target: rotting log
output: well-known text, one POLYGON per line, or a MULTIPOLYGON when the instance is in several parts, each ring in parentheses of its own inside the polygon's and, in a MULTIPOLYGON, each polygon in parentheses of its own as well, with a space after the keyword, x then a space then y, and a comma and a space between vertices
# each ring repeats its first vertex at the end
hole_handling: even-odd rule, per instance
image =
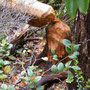
POLYGON ((14 42, 18 41, 18 39, 20 39, 29 29, 30 25, 28 24, 25 25, 25 26, 17 30, 17 32, 13 35, 7 37, 6 40, 10 43, 16 43, 14 42))
MULTIPOLYGON (((36 1, 35 2, 31 0, 8 0, 7 5, 7 7, 12 8, 16 7, 15 8, 15 10, 25 11, 23 12, 27 11, 27 14, 29 14, 35 17, 29 21, 28 24, 20 29, 18 29, 16 33, 12 37, 9 41, 9 42, 13 43, 19 39, 20 39, 20 38, 24 33, 28 31, 27 29, 28 29, 30 25, 38 27, 40 27, 49 23, 50 23, 47 28, 46 31, 46 38, 47 36, 46 41, 47 41, 44 51, 42 52, 45 52, 41 55, 40 56, 39 58, 43 56, 42 55, 44 55, 44 54, 48 56, 49 60, 53 62, 54 63, 55 63, 57 62, 53 60, 52 57, 53 56, 51 52, 51 49, 54 49, 55 50, 55 54, 59 55, 58 56, 58 59, 64 58, 62 57, 66 54, 65 52, 65 48, 63 44, 62 45, 62 40, 65 39, 69 39, 70 37, 70 29, 68 25, 66 24, 65 24, 57 18, 53 8, 49 5, 36 1)), ((2 4, 4 7, 5 3, 5 2, 3 2, 2 4)), ((1 3, 2 0, 0 0, 1 3)))
POLYGON ((42 79, 36 84, 36 88, 37 86, 46 85, 52 82, 52 84, 56 82, 54 81, 58 82, 57 81, 59 82, 60 80, 63 81, 67 78, 67 74, 64 72, 60 72, 56 74, 54 74, 46 75, 42 77, 42 79))

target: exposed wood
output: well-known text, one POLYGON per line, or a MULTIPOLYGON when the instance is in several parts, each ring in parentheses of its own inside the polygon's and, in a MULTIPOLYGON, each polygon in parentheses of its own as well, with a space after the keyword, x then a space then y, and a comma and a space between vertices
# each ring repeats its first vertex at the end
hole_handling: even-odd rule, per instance
MULTIPOLYGON (((70 32, 71 33, 69 26, 66 24, 65 24, 57 18, 53 21, 53 22, 49 24, 46 30, 46 40, 47 42, 45 47, 43 51, 40 55, 41 56, 36 57, 38 58, 45 57, 42 55, 48 56, 48 59, 54 63, 58 62, 54 60, 53 59, 53 54, 51 53, 51 49, 55 50, 55 54, 57 55, 59 60, 65 56, 66 54, 64 45, 62 44, 62 40, 65 39, 70 39, 70 34, 71 36, 70 32)), ((69 59, 65 60, 66 61, 69 59)))
POLYGON ((5 0, 2 2, 2 0, 0 0, 0 3, 4 6, 6 6, 10 8, 14 8, 13 9, 21 11, 33 16, 34 16, 34 20, 33 18, 30 22, 29 20, 29 24, 35 26, 40 27, 47 24, 48 23, 53 21, 56 16, 54 11, 52 7, 49 5, 39 2, 35 0, 7 0, 9 1, 5 0))
MULTIPOLYGON (((27 25, 24 27, 20 29, 18 29, 16 33, 14 33, 16 34, 12 36, 10 40, 8 36, 7 39, 7 40, 12 43, 13 43, 19 39, 20 39, 20 38, 24 33, 28 31, 29 25, 36 26, 36 27, 40 27, 47 24, 48 23, 50 23, 47 28, 46 33, 46 38, 47 36, 46 41, 47 41, 46 46, 44 50, 44 51, 43 55, 47 55, 50 61, 53 61, 51 62, 56 63, 56 61, 52 59, 53 56, 51 52, 51 49, 55 50, 55 54, 59 55, 58 56, 58 59, 61 59, 66 54, 65 52, 65 48, 63 44, 62 45, 62 40, 65 39, 69 39, 70 37, 70 29, 68 25, 66 24, 65 24, 57 18, 52 7, 46 4, 44 4, 40 2, 36 1, 34 2, 31 0, 30 1, 26 0, 13 0, 9 0, 7 4, 8 7, 10 8, 14 8, 15 5, 17 11, 18 10, 22 10, 17 6, 23 6, 23 9, 24 11, 27 10, 29 11, 26 13, 33 15, 35 18, 29 21, 27 25), (11 4, 11 1, 12 1, 12 6, 11 6, 10 2, 11 4)), ((40 58, 42 56, 41 54, 40 58)))
POLYGON ((14 43, 18 41, 29 29, 29 24, 26 24, 25 26, 17 30, 17 32, 13 35, 7 37, 6 40, 11 43, 14 43))

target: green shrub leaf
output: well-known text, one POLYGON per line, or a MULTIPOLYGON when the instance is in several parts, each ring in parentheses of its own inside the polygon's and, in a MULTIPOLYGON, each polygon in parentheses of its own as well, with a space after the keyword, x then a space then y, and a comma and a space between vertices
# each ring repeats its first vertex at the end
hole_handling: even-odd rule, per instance
POLYGON ((75 70, 81 70, 81 68, 77 66, 72 66, 71 68, 75 70))
POLYGON ((81 54, 77 51, 76 51, 72 54, 77 56, 81 54))
POLYGON ((23 80, 28 82, 32 80, 28 77, 24 77, 23 80))
POLYGON ((52 73, 56 73, 58 70, 56 66, 57 65, 52 65, 51 69, 52 73))
POLYGON ((29 66, 28 68, 32 70, 34 70, 38 68, 38 66, 29 66))
POLYGON ((2 44, 5 44, 3 45, 7 44, 6 40, 4 38, 2 41, 2 44))
POLYGON ((12 63, 9 61, 4 61, 4 65, 7 65, 12 63))
POLYGON ((63 71, 64 67, 64 64, 62 62, 57 65, 59 66, 57 66, 59 71, 63 71))
POLYGON ((4 73, 2 72, 4 71, 0 70, 0 74, 4 73))
POLYGON ((6 84, 2 84, 1 87, 3 90, 7 90, 8 86, 6 84))
POLYGON ((51 49, 51 53, 54 54, 55 54, 55 50, 51 49))
POLYGON ((65 65, 66 68, 70 68, 71 66, 69 65, 73 62, 72 61, 68 61, 65 65))
POLYGON ((65 39, 61 42, 65 45, 65 46, 70 48, 71 44, 71 42, 69 40, 65 39))
POLYGON ((68 78, 66 80, 67 83, 72 83, 74 79, 74 78, 73 74, 69 71, 64 71, 68 74, 68 78))
POLYGON ((43 86, 39 86, 35 89, 38 90, 44 90, 44 87, 43 86))
POLYGON ((76 13, 77 7, 77 5, 76 0, 65 0, 65 3, 67 11, 72 18, 74 18, 76 13))
POLYGON ((57 59, 58 56, 57 55, 53 55, 53 59, 56 61, 58 61, 58 57, 57 59))
POLYGON ((33 71, 30 69, 27 70, 29 76, 32 77, 33 75, 33 71))
POLYGON ((33 83, 29 83, 27 84, 28 88, 34 88, 34 87, 33 83))
POLYGON ((66 52, 70 54, 72 52, 71 48, 67 47, 65 47, 66 52))
POLYGON ((12 56, 8 56, 9 59, 12 60, 16 60, 16 57, 11 55, 12 56))
POLYGON ((15 88, 13 86, 9 85, 8 90, 15 90, 15 88))
POLYGON ((77 3, 78 7, 80 11, 81 12, 86 13, 89 6, 89 0, 75 0, 77 3))
POLYGON ((9 77, 5 74, 0 74, 0 79, 5 79, 9 77))
POLYGON ((75 45, 73 47, 73 51, 77 51, 79 48, 80 44, 75 45))
POLYGON ((9 66, 5 66, 4 68, 4 72, 7 73, 9 73, 11 71, 11 67, 9 66))
POLYGON ((1 68, 4 64, 4 63, 3 59, 0 59, 0 66, 1 68))
POLYGON ((37 76, 36 78, 35 76, 34 83, 36 84, 40 81, 42 77, 41 76, 37 76))

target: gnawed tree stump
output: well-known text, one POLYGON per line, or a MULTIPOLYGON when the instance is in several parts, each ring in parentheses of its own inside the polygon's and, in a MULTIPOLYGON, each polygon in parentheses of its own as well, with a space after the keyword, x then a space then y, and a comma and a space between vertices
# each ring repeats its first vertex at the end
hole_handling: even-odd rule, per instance
MULTIPOLYGON (((9 42, 17 42, 18 40, 19 39, 20 39, 23 34, 28 31, 29 25, 35 26, 36 27, 40 27, 49 23, 50 23, 47 28, 46 32, 47 36, 46 34, 47 37, 46 40, 47 42, 45 48, 43 52, 44 52, 43 54, 47 55, 50 61, 53 61, 51 62, 55 63, 57 62, 53 60, 52 57, 51 49, 54 49, 55 50, 55 54, 57 54, 59 59, 64 58, 62 57, 66 54, 65 51, 64 45, 62 44, 62 40, 65 39, 70 38, 70 28, 56 17, 56 15, 52 7, 49 5, 39 2, 35 0, 35 2, 31 0, 9 0, 7 3, 7 7, 12 8, 16 7, 15 8, 15 10, 25 11, 23 12, 27 11, 27 14, 32 14, 30 15, 34 16, 34 18, 28 22, 28 24, 24 27, 23 27, 16 32, 14 36, 13 34, 11 41, 9 39, 9 42)), ((2 5, 4 6, 6 2, 3 2, 2 5)), ((2 0, 0 0, 1 3, 2 0)), ((42 56, 41 54, 40 57, 42 56)))

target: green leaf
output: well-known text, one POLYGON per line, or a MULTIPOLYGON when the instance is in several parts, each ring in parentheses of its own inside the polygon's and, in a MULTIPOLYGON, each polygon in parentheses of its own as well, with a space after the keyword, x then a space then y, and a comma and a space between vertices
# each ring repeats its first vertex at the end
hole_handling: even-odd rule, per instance
POLYGON ((58 70, 56 66, 57 65, 52 65, 51 69, 52 73, 56 73, 58 70))
POLYGON ((65 90, 65 88, 60 89, 63 90, 65 90))
POLYGON ((4 38, 2 41, 2 44, 5 44, 3 45, 7 44, 6 40, 4 38))
POLYGON ((2 84, 1 87, 2 89, 7 90, 8 86, 6 84, 2 84))
POLYGON ((69 59, 77 59, 77 56, 73 54, 67 57, 71 58, 69 59))
POLYGON ((5 66, 4 68, 4 72, 7 73, 9 73, 11 71, 11 67, 9 66, 5 66))
POLYGON ((11 49, 13 46, 13 44, 9 44, 8 42, 7 49, 11 49))
POLYGON ((77 66, 72 66, 71 68, 75 70, 81 70, 81 68, 77 66))
POLYGON ((69 65, 73 62, 72 61, 68 61, 65 65, 66 68, 70 68, 71 66, 69 65))
POLYGON ((1 68, 4 64, 4 63, 3 59, 0 59, 0 66, 1 68))
POLYGON ((57 65, 59 66, 57 66, 59 71, 63 71, 64 67, 64 64, 62 62, 57 65))
POLYGON ((34 87, 33 83, 29 83, 27 84, 28 88, 34 88, 34 87))
POLYGON ((32 70, 34 70, 38 68, 38 66, 29 66, 28 68, 32 70))
POLYGON ((77 9, 77 5, 76 0, 65 0, 65 3, 67 11, 72 18, 75 18, 76 11, 77 9))
POLYGON ((57 61, 58 61, 58 57, 57 59, 58 56, 57 55, 53 55, 53 59, 57 61))
POLYGON ((15 90, 15 88, 13 86, 9 85, 8 90, 15 90))
POLYGON ((81 12, 86 13, 89 6, 89 0, 76 0, 78 7, 80 11, 81 12))
POLYGON ((5 37, 5 35, 1 34, 0 35, 0 40, 4 39, 5 37))
POLYGON ((67 47, 65 47, 66 52, 70 54, 72 52, 71 48, 67 47))
POLYGON ((54 54, 55 54, 55 50, 51 49, 51 53, 54 54))
POLYGON ((44 90, 44 86, 39 86, 35 89, 38 90, 44 90))
POLYGON ((75 45, 73 47, 73 51, 77 51, 79 48, 80 44, 75 45))
POLYGON ((12 56, 8 56, 9 59, 12 60, 16 60, 16 57, 11 55, 12 56))
POLYGON ((77 56, 81 54, 77 51, 76 51, 72 54, 77 56))
POLYGON ((72 83, 74 79, 74 78, 73 74, 69 71, 64 71, 68 74, 68 78, 66 80, 67 83, 72 83))
POLYGON ((1 51, 5 52, 5 48, 4 47, 0 47, 0 51, 1 51))
POLYGON ((23 80, 28 82, 32 80, 28 77, 24 77, 23 80))
POLYGON ((12 63, 9 61, 4 61, 4 65, 7 65, 12 63))
POLYGON ((5 74, 0 74, 0 79, 5 79, 9 77, 5 74))
POLYGON ((4 71, 0 70, 0 74, 4 73, 2 72, 4 71))
POLYGON ((33 71, 30 69, 27 70, 29 76, 32 77, 33 75, 33 71))
POLYGON ((65 39, 61 42, 65 45, 65 46, 70 48, 71 44, 71 42, 69 40, 65 39))
POLYGON ((38 72, 42 72, 44 70, 40 69, 38 70, 36 71, 38 72))
POLYGON ((37 76, 36 78, 35 76, 34 83, 36 84, 41 80, 42 76, 37 76))

